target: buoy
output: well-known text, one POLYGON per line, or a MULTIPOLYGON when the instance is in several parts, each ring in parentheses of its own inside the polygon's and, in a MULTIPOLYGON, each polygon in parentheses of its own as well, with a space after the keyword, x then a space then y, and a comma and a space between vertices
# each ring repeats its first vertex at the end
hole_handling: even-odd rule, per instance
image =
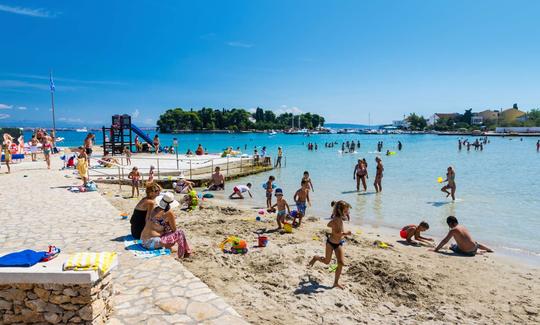
POLYGON ((443 182, 443 178, 442 177, 438 177, 437 180, 438 183, 442 183, 443 182))

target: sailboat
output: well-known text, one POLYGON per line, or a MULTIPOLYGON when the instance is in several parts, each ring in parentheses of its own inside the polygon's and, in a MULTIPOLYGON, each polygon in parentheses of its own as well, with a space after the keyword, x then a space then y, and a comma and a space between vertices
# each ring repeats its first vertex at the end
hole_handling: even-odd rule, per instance
POLYGON ((81 128, 77 128, 76 131, 77 132, 88 132, 88 129, 85 127, 81 128))

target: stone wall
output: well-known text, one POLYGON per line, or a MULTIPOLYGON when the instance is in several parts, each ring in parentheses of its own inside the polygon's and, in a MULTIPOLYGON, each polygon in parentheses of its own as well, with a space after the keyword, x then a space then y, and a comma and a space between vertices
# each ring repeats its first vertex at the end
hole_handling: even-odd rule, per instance
POLYGON ((81 324, 105 324, 112 310, 112 299, 113 291, 110 273, 92 285, 70 284, 8 284, 0 285, 0 324, 29 323, 49 323, 56 324, 60 323, 81 324))

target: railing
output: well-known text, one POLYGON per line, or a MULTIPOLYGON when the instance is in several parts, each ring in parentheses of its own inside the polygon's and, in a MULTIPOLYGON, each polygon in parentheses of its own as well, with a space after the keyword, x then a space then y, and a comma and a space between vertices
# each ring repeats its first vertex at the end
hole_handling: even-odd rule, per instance
MULTIPOLYGON (((109 161, 104 161, 99 158, 91 158, 91 162, 101 162, 112 167, 94 168, 89 169, 89 174, 92 178, 118 176, 119 183, 125 181, 133 166, 137 166, 143 182, 148 174, 152 164, 155 168, 156 179, 163 180, 167 177, 170 180, 179 176, 180 173, 190 180, 204 180, 210 178, 216 167, 220 167, 222 173, 227 177, 245 174, 254 171, 258 170, 262 167, 272 167, 272 161, 270 157, 260 157, 259 159, 251 157, 219 157, 203 159, 199 158, 182 158, 155 156, 157 157, 144 157, 140 156, 134 157, 130 157, 132 164, 126 165, 127 156, 122 155, 111 156, 111 159, 116 159, 117 163, 109 161), (116 172, 111 172, 114 167, 116 172)), ((286 157, 282 157, 282 166, 286 166, 286 157)))

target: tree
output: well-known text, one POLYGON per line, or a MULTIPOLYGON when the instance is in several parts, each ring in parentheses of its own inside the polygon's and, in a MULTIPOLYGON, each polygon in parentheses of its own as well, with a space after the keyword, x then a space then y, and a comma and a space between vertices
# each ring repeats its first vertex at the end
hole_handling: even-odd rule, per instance
POLYGON ((422 116, 415 114, 417 113, 412 113, 407 117, 407 121, 409 122, 411 131, 412 130, 423 130, 427 127, 427 123, 426 119, 422 116))
POLYGON ((466 112, 461 116, 460 121, 469 125, 471 124, 472 116, 472 108, 464 111, 466 112))

